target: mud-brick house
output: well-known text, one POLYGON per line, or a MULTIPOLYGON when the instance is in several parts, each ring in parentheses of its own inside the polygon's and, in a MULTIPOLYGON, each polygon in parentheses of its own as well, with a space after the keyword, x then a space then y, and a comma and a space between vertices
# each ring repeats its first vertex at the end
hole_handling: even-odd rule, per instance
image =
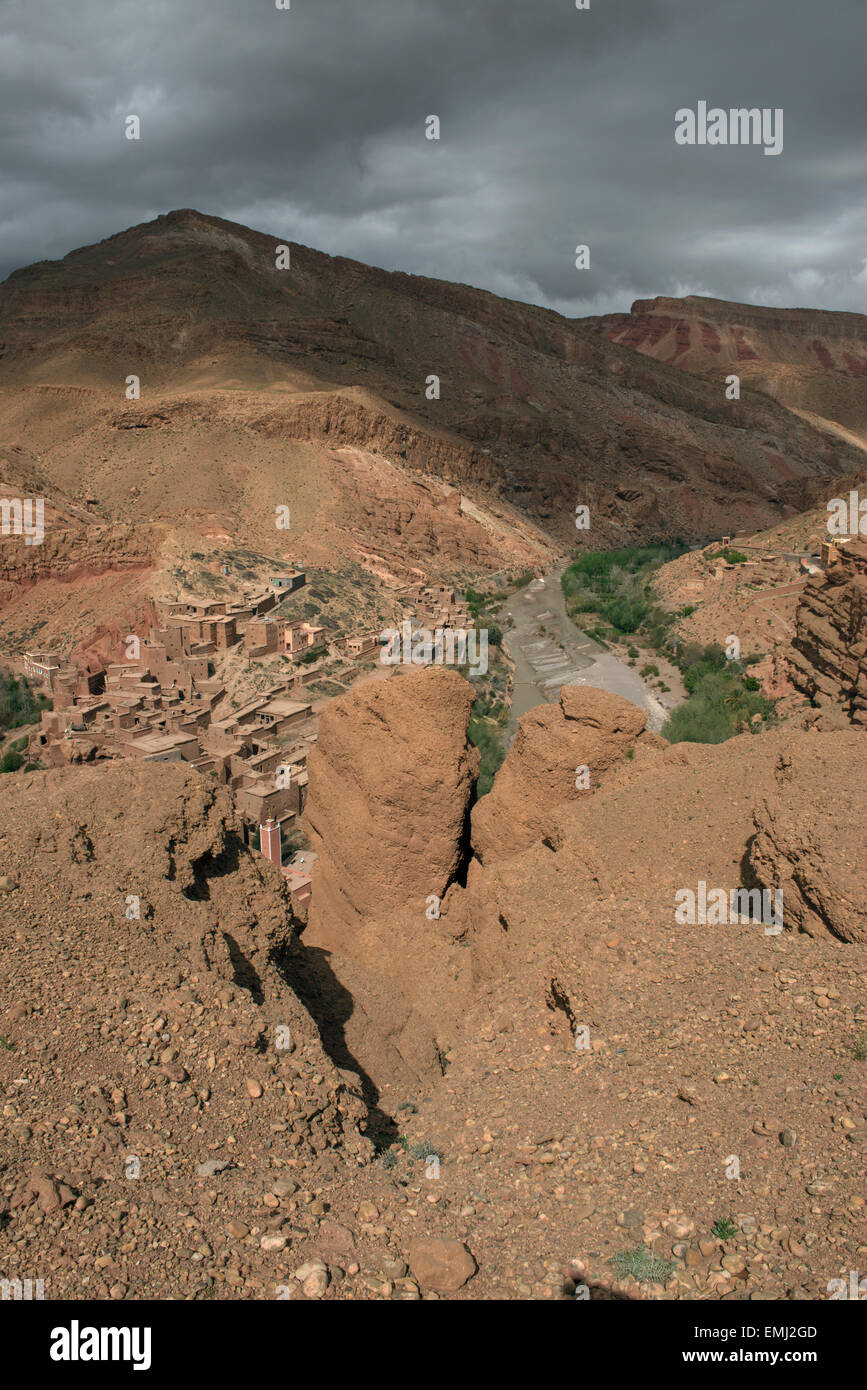
POLYGON ((276 620, 256 618, 247 620, 244 637, 245 649, 250 656, 261 656, 276 653, 280 650, 280 628, 276 620))
POLYGON ((300 619, 285 621, 280 624, 281 640, 281 650, 288 655, 293 655, 308 650, 321 642, 325 631, 323 626, 314 625, 300 619))
POLYGON ((227 604, 225 600, 191 596, 184 600, 158 600, 158 606, 163 614, 167 616, 190 619, 199 621, 225 615, 227 611, 227 604))
POLYGON ((27 679, 36 683, 44 684, 50 692, 54 690, 56 678, 60 673, 64 664, 57 653, 43 651, 25 651, 24 656, 24 674, 27 679))
POLYGON ((333 655, 342 656, 355 660, 362 660, 374 655, 378 655, 382 646, 380 634, 375 632, 349 636, 345 635, 335 638, 330 644, 329 649, 333 655))
POLYGON ((281 734, 288 729, 305 723, 312 715, 312 704, 293 701, 281 694, 279 685, 274 693, 261 696, 241 706, 232 713, 215 722, 214 728, 230 735, 249 735, 267 733, 269 737, 281 734))
POLYGON ((261 824, 268 818, 274 819, 286 832, 297 823, 297 791, 291 787, 277 787, 274 777, 247 776, 241 780, 241 784, 233 789, 235 803, 241 815, 253 824, 261 824))
POLYGON ((847 537, 837 536, 822 543, 820 550, 821 563, 827 568, 836 563, 841 557, 847 547, 852 543, 853 537, 847 537))
POLYGON ((120 745, 123 751, 135 757, 149 761, 195 761, 200 755, 199 740, 195 734, 178 732, 149 732, 124 739, 120 745))

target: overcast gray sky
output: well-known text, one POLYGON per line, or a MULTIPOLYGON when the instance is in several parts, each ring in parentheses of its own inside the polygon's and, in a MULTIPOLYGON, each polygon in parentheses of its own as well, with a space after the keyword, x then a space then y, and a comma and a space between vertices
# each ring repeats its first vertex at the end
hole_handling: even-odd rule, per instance
POLYGON ((54 257, 177 207, 192 207, 330 252, 383 266, 468 283, 575 315, 627 309, 635 297, 697 293, 750 302, 867 311, 867 0, 594 0, 580 12, 572 0, 295 0, 283 11, 271 0, 4 0, 0 21, 0 277, 33 260, 54 257), (777 158, 758 147, 680 147, 674 140, 675 111, 702 101, 712 106, 784 108, 784 149, 777 158), (441 120, 441 140, 425 139, 425 118, 434 113, 441 120), (141 140, 124 138, 126 115, 141 117, 141 140), (590 245, 590 270, 575 269, 575 246, 590 245))

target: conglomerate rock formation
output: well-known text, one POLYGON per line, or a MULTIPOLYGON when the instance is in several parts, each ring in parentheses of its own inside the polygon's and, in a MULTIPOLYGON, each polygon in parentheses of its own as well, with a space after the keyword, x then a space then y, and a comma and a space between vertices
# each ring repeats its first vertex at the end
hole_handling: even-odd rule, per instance
POLYGON ((307 940, 337 947, 366 919, 384 915, 414 899, 422 909, 429 894, 442 896, 460 866, 469 802, 479 764, 479 754, 466 741, 467 722, 474 697, 471 686, 451 668, 412 668, 388 681, 372 681, 328 705, 321 717, 317 743, 308 756, 309 787, 306 824, 312 848, 319 856, 317 891, 310 910, 307 940))
POLYGON ((4 1278, 44 1277, 47 1298, 191 1297, 274 1294, 273 1253, 287 1244, 269 1220, 278 1203, 291 1204, 300 1235, 310 1212, 291 1195, 306 1187, 305 1176, 360 1172, 373 1156, 358 1076, 340 1073, 324 1051, 316 1024, 289 983, 297 970, 287 895, 276 868, 244 847, 229 795, 187 767, 128 763, 21 775, 7 788, 0 883, 0 971, 4 984, 0 1016, 0 1088, 5 1099, 0 1142, 0 1272, 4 1278), (276 1184, 283 1197, 261 1205, 276 1184))

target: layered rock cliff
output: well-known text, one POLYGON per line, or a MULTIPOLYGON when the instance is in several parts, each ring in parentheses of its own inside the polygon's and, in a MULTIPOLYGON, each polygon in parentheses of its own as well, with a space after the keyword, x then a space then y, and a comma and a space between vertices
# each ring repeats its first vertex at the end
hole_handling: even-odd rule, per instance
POLYGON ((603 336, 645 355, 721 382, 728 373, 737 373, 744 386, 759 390, 813 421, 835 438, 846 438, 867 449, 867 319, 864 315, 798 308, 786 309, 731 303, 697 295, 679 299, 662 297, 634 302, 628 314, 610 314, 582 321, 603 336))
MULTIPOLYGON (((858 571, 850 564, 831 565, 824 576, 807 584, 796 613, 796 630, 788 660, 793 684, 821 706, 841 707, 851 723, 863 727, 867 726, 867 573, 858 571)), ((867 563, 867 548, 856 543, 867 563)))

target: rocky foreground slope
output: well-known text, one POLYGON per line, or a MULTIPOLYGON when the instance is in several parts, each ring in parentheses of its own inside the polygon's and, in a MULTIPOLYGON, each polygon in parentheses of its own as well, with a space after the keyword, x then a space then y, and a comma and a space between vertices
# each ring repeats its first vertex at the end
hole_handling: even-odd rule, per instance
POLYGON ((470 806, 464 681, 452 671, 418 671, 339 700, 310 769, 310 819, 324 851, 308 927, 294 938, 278 873, 240 844, 223 792, 176 768, 122 766, 19 776, 10 794, 0 898, 0 967, 11 984, 0 1015, 4 1124, 0 1137, 0 1273, 48 1279, 47 1297, 575 1297, 826 1298, 828 1281, 864 1266, 867 1238, 862 1180, 867 1129, 865 1105, 864 739, 858 732, 771 732, 713 747, 665 746, 624 722, 619 700, 573 690, 551 712, 546 776, 532 776, 543 736, 537 720, 514 742, 486 815, 470 806), (784 890, 784 926, 768 933, 761 922, 677 918, 678 894, 707 888, 784 890), (606 771, 576 788, 572 759, 606 771), (488 846, 482 862, 472 847, 477 822, 488 846), (130 895, 139 897, 140 918, 125 917, 130 895))

